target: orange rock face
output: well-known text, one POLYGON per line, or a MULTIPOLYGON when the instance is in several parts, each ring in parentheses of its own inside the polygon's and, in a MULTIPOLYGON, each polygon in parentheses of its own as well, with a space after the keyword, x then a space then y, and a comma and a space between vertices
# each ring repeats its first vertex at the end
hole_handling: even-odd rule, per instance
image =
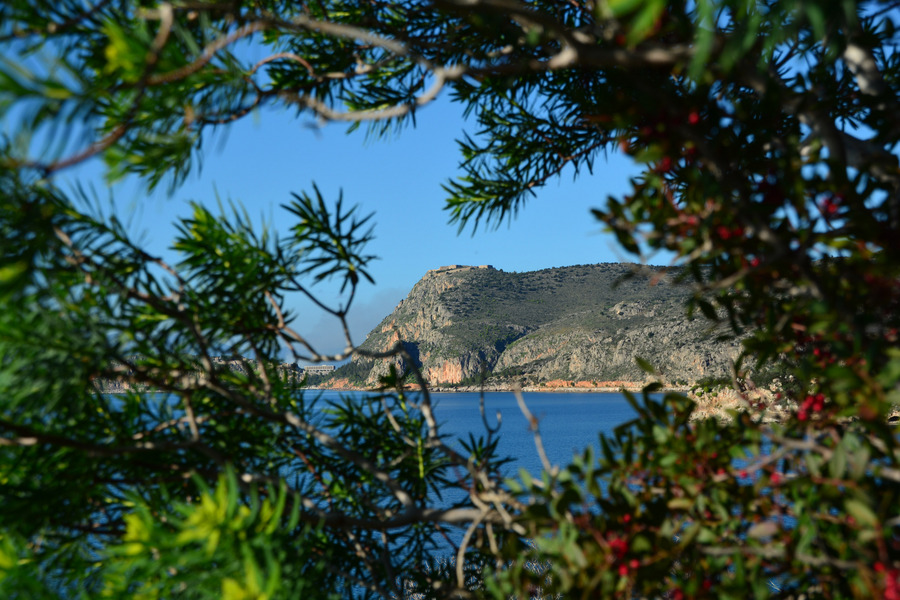
POLYGON ((463 380, 462 366, 459 362, 446 361, 436 368, 432 367, 425 370, 425 376, 428 381, 433 384, 456 384, 463 380))
POLYGON ((333 389, 341 390, 346 389, 351 389, 352 387, 348 378, 337 378, 328 381, 323 384, 322 383, 322 387, 333 389))
POLYGON ((616 390, 624 388, 627 389, 639 389, 644 385, 640 382, 628 381, 599 381, 583 380, 577 381, 559 379, 547 381, 542 386, 550 389, 563 389, 567 388, 590 389, 611 389, 616 390))
POLYGON ((572 382, 565 380, 558 379, 556 380, 552 380, 545 382, 545 387, 552 388, 561 388, 572 387, 572 382))

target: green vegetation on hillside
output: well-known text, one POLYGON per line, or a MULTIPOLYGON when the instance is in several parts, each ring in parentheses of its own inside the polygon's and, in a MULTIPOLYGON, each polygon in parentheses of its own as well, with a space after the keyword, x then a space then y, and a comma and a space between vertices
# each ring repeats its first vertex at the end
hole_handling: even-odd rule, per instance
MULTIPOLYGON (((900 435, 891 418, 900 393, 900 8, 898 0, 317 0, 309 3, 256 0, 5 0, 0 3, 0 529, 0 598, 243 600, 616 598, 621 599, 900 598, 900 435), (321 400, 280 380, 275 364, 281 351, 298 361, 325 362, 289 307, 294 296, 314 297, 318 280, 336 278, 344 295, 326 308, 343 329, 359 283, 370 279, 370 219, 312 189, 283 199, 294 227, 283 237, 256 226, 241 209, 216 213, 200 202, 176 222, 175 265, 159 260, 113 216, 85 198, 96 169, 69 170, 95 158, 111 181, 127 176, 176 192, 205 157, 213 133, 276 108, 316 122, 347 121, 378 139, 430 117, 427 106, 442 93, 468 114, 456 176, 445 184, 448 218, 465 229, 503 223, 559 177, 589 178, 605 154, 619 151, 640 169, 623 192, 605 198, 598 179, 594 216, 638 262, 645 250, 669 252, 698 292, 695 314, 726 327, 743 376, 752 362, 780 362, 794 385, 785 388, 780 422, 771 424, 754 408, 725 423, 693 420, 697 406, 650 383, 633 403, 636 416, 560 467, 545 462, 541 476, 505 477, 493 429, 458 444, 439 426, 427 388, 412 394, 403 384, 437 377, 427 358, 462 343, 439 331, 458 311, 470 311, 477 325, 460 336, 488 340, 518 311, 514 283, 502 284, 495 295, 461 293, 451 311, 426 280, 415 286, 391 326, 415 342, 396 346, 387 335, 351 351, 356 359, 383 355, 380 393, 321 400), (116 376, 166 393, 109 395, 92 386, 97 378, 116 376), (238 355, 259 365, 243 374, 218 368, 212 358, 238 355)), ((645 309, 638 298, 623 304, 612 331, 569 327, 565 296, 611 303, 601 280, 591 291, 552 271, 527 285, 541 296, 521 305, 534 330, 499 352, 491 347, 454 356, 455 374, 471 378, 488 359, 500 370, 526 367, 543 376, 602 367, 623 374, 645 350, 664 377, 686 380, 677 363, 714 378, 722 356, 674 318, 631 323, 645 309)), ((348 162, 334 167, 352 177, 364 170, 348 162)))
MULTIPOLYGON (((673 286, 670 282, 675 275, 671 273, 654 286, 648 286, 648 274, 637 275, 643 270, 639 265, 604 264, 555 268, 527 273, 510 273, 497 270, 479 271, 447 276, 460 278, 464 283, 448 290, 440 296, 448 310, 470 322, 482 320, 520 325, 530 329, 561 318, 576 319, 573 325, 580 326, 592 317, 601 318, 607 309, 621 301, 648 300, 683 307, 690 294, 686 289, 673 286)), ((662 273, 662 269, 645 269, 662 273)))
MULTIPOLYGON (((400 336, 415 365, 427 371, 450 362, 464 373, 460 381, 439 381, 443 384, 467 385, 474 381, 539 383, 551 379, 642 381, 645 375, 634 361, 636 355, 649 361, 673 379, 692 380, 707 376, 730 377, 734 347, 727 339, 720 343, 715 340, 724 330, 713 331, 704 319, 690 320, 685 315, 686 305, 694 298, 690 287, 677 283, 685 274, 681 269, 622 264, 600 264, 546 269, 534 272, 518 273, 492 269, 470 269, 430 274, 417 283, 404 302, 368 335, 362 350, 373 351, 386 348, 395 334, 400 336), (706 355, 712 357, 708 370, 702 362, 706 355), (580 366, 569 367, 572 360, 580 366)), ((385 374, 384 365, 362 356, 335 372, 334 379, 347 377, 355 385, 376 385, 378 375, 385 374)))

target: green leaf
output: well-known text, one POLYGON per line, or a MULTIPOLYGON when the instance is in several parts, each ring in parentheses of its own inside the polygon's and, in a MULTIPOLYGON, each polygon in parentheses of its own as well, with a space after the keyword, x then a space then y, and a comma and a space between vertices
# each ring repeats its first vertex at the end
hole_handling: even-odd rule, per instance
POLYGON ((636 45, 651 35, 654 31, 666 7, 666 0, 644 0, 642 6, 635 17, 630 20, 630 29, 626 37, 627 41, 630 45, 636 45))
POLYGON ((672 510, 688 510, 692 509, 695 503, 693 499, 684 497, 679 497, 670 499, 667 503, 667 507, 672 510))
POLYGON ((638 356, 635 356, 635 361, 640 369, 649 374, 655 374, 656 370, 654 366, 649 362, 645 360, 638 356))
POLYGON ((718 321, 719 317, 715 309, 711 303, 703 299, 697 299, 696 304, 700 309, 704 316, 708 319, 712 321, 718 321))
POLYGON ((652 433, 654 442, 660 446, 664 448, 669 441, 671 437, 671 433, 666 429, 658 424, 654 424, 652 428, 652 433))
POLYGON ((828 464, 830 476, 836 479, 841 479, 845 476, 848 461, 847 452, 843 445, 838 445, 834 450, 833 454, 828 464))
POLYGON ((859 524, 868 527, 875 527, 878 523, 878 519, 874 511, 870 508, 868 504, 856 498, 847 498, 844 503, 847 513, 853 517, 859 524))
POLYGON ((0 266, 0 287, 10 286, 17 283, 27 271, 29 266, 27 262, 23 261, 18 261, 9 264, 0 266))
POLYGON ((646 164, 655 163, 660 160, 665 156, 665 150, 660 146, 654 144, 639 151, 634 157, 635 161, 646 164))
POLYGON ((716 35, 716 30, 713 24, 715 9, 712 0, 697 0, 696 5, 698 19, 695 31, 696 39, 694 45, 694 51, 688 71, 690 79, 696 81, 700 79, 706 69, 710 57, 712 53, 716 35))
POLYGON ((648 535, 640 533, 631 538, 630 548, 635 554, 647 553, 652 551, 654 547, 653 543, 648 535))
POLYGON ((533 479, 530 473, 524 468, 520 468, 518 474, 519 472, 519 477, 526 490, 527 489, 533 489, 533 479))
POLYGON ((682 460, 682 458, 679 454, 675 453, 670 453, 665 456, 659 461, 659 465, 664 468, 668 468, 672 466, 682 460))
POLYGON ((608 0, 608 5, 614 17, 620 18, 625 16, 638 8, 647 1, 645 0, 608 0))
POLYGON ((804 8, 812 26, 815 37, 821 40, 826 36, 826 18, 823 10, 821 6, 815 3, 809 3, 804 5, 804 8))
POLYGON ((109 74, 117 74, 124 81, 131 83, 137 82, 142 75, 147 49, 141 42, 139 37, 134 35, 133 31, 127 32, 119 23, 110 20, 105 23, 103 29, 108 39, 108 43, 104 52, 106 60, 105 72, 109 74))

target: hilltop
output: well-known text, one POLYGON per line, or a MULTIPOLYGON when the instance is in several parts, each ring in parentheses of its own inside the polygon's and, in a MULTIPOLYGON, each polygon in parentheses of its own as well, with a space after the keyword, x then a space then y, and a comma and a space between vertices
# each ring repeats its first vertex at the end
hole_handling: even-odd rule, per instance
MULTIPOLYGON (((678 270, 615 263, 554 268, 525 273, 505 272, 486 265, 476 267, 456 265, 428 271, 396 308, 367 337, 361 348, 375 353, 387 350, 401 340, 432 386, 476 385, 484 376, 493 384, 552 385, 591 385, 600 382, 641 382, 647 378, 634 359, 637 355, 657 367, 669 383, 687 385, 702 380, 730 377, 732 362, 741 348, 738 340, 724 338, 725 331, 713 330, 704 318, 688 319, 684 311, 690 290, 675 283, 678 270)), ((356 386, 375 386, 391 363, 357 356, 350 363, 338 369, 330 380, 356 386)), ((407 365, 393 360, 402 371, 407 365)))

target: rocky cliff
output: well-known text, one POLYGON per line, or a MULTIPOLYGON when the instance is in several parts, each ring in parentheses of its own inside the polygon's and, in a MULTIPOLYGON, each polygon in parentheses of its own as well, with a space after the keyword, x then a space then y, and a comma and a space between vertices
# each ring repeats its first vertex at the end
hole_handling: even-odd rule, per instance
MULTIPOLYGON (((646 375, 635 362, 636 355, 656 366, 669 382, 693 382, 704 378, 728 376, 741 345, 736 341, 721 341, 705 319, 688 320, 684 313, 689 291, 675 284, 673 273, 623 264, 603 264, 557 268, 525 273, 509 273, 489 267, 446 267, 428 272, 388 317, 368 335, 362 349, 376 352, 389 350, 398 340, 403 342, 431 385, 471 383, 486 375, 495 380, 517 381, 527 385, 554 380, 585 381, 642 381, 646 375)), ((350 377, 363 385, 374 385, 389 368, 389 361, 357 358, 334 374, 338 377, 350 377)), ((395 360, 400 370, 406 366, 395 360)))

